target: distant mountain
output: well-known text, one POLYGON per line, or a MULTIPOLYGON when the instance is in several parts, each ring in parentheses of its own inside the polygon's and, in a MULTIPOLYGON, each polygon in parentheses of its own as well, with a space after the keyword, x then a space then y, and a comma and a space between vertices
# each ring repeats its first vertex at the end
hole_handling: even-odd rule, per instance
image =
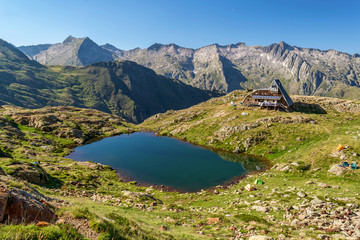
POLYGON ((268 86, 271 80, 277 78, 281 80, 291 94, 330 96, 354 98, 360 98, 360 58, 358 54, 351 55, 333 50, 323 51, 316 49, 299 48, 280 42, 266 47, 258 46, 248 46, 243 43, 221 46, 216 44, 196 49, 183 48, 173 44, 165 45, 155 44, 146 49, 137 49, 126 51, 103 47, 112 52, 115 58, 134 61, 140 64, 153 69, 159 74, 176 78, 184 82, 203 89, 216 90, 227 92, 238 89, 254 88, 268 86))
MULTIPOLYGON (((163 45, 157 43, 145 49, 138 48, 126 51, 117 48, 109 44, 100 47, 107 53, 102 55, 90 54, 91 50, 83 53, 99 61, 105 61, 103 55, 110 56, 108 60, 129 60, 152 69, 159 74, 178 79, 183 82, 202 89, 228 92, 238 89, 265 87, 275 78, 280 79, 287 90, 292 94, 327 96, 350 98, 360 98, 360 56, 356 54, 352 55, 332 50, 323 51, 316 49, 295 47, 282 42, 264 46, 250 46, 240 43, 223 46, 215 44, 197 49, 184 48, 174 44, 163 45)), ((40 56, 46 56, 53 60, 51 64, 72 65, 87 65, 75 61, 71 64, 66 63, 61 53, 48 52, 52 47, 32 57, 41 63, 50 64, 40 56)), ((74 42, 82 40, 78 39, 74 42)))
POLYGON ((22 46, 18 48, 31 58, 37 61, 42 64, 51 65, 58 65, 81 66, 85 66, 93 63, 105 61, 110 61, 115 60, 110 52, 98 46, 97 44, 87 37, 81 38, 76 38, 69 36, 61 43, 51 45, 47 44, 36 45, 30 46, 22 46))
POLYGON ((37 108, 45 106, 58 106, 69 105, 79 107, 91 108, 118 115, 132 122, 140 122, 154 114, 172 109, 186 108, 220 94, 212 92, 201 90, 185 84, 177 80, 158 75, 152 70, 130 61, 120 61, 96 63, 84 67, 56 66, 44 66, 35 61, 28 59, 26 55, 7 42, 0 40, 0 105, 9 104, 31 108, 37 108))
POLYGON ((38 45, 22 46, 18 47, 18 49, 25 53, 29 58, 33 58, 34 56, 39 54, 40 52, 48 50, 52 45, 53 44, 40 44, 38 45))

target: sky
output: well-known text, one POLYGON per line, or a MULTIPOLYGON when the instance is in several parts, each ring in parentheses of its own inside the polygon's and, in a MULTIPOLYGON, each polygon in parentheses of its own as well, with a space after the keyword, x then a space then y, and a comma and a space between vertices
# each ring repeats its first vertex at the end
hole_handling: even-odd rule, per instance
POLYGON ((222 45, 244 42, 248 45, 268 45, 282 41, 295 46, 325 50, 332 49, 352 54, 360 52, 360 1, 354 0, 238 0, 111 0, 0 0, 0 38, 5 40, 17 46, 61 42, 69 35, 76 37, 89 37, 100 45, 109 43, 120 49, 146 48, 155 43, 167 44, 172 43, 185 47, 196 48, 215 43, 222 45))

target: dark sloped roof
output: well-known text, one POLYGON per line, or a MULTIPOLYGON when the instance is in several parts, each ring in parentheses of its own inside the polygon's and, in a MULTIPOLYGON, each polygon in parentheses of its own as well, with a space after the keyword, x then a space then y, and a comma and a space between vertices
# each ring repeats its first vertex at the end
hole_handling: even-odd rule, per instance
POLYGON ((257 95, 253 95, 252 98, 255 99, 267 99, 276 100, 280 100, 281 98, 281 96, 271 96, 257 95))
POLYGON ((293 105, 293 101, 292 100, 282 85, 280 81, 280 80, 277 79, 273 81, 273 83, 275 82, 279 88, 280 90, 280 91, 284 97, 284 98, 288 105, 289 106, 293 105))

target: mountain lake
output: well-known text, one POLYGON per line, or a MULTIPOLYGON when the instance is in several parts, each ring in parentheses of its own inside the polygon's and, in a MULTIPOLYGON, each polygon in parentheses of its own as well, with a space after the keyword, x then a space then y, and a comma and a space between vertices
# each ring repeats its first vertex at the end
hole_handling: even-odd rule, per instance
POLYGON ((137 132, 129 134, 123 134, 119 136, 110 137, 82 146, 76 147, 74 151, 66 157, 78 161, 90 161, 99 163, 110 166, 118 172, 120 176, 125 176, 136 182, 153 185, 164 185, 183 192, 194 192, 224 184, 236 178, 258 171, 262 171, 268 168, 269 162, 265 159, 247 155, 211 150, 170 137, 158 136, 152 133, 144 132, 137 132))

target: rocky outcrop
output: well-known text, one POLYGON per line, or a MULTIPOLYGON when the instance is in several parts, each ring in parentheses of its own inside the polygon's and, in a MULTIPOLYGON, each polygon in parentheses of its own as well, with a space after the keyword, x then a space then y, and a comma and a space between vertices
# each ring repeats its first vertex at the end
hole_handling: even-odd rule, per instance
POLYGON ((14 165, 10 165, 9 168, 14 170, 13 171, 12 176, 17 177, 28 182, 39 185, 43 185, 49 180, 49 176, 46 172, 46 171, 42 169, 40 165, 36 164, 16 164, 14 165))
POLYGON ((54 211, 44 199, 40 199, 33 195, 23 190, 17 189, 15 188, 10 190, 5 190, 2 192, 0 192, 0 222, 13 223, 13 224, 28 223, 32 223, 40 221, 52 222, 56 220, 56 216, 54 211))
POLYGON ((357 101, 350 101, 341 99, 321 97, 313 97, 297 96, 293 96, 293 101, 295 102, 292 108, 297 111, 316 113, 326 113, 327 110, 334 110, 343 113, 347 112, 352 113, 356 113, 360 112, 360 103, 357 101))
MULTIPOLYGON (((120 117, 103 113, 99 111, 95 110, 81 109, 73 107, 47 107, 34 110, 19 108, 11 106, 4 106, 5 114, 11 117, 16 123, 27 126, 32 127, 45 132, 52 132, 56 137, 63 138, 74 138, 80 143, 82 143, 89 139, 100 135, 104 132, 114 131, 115 135, 116 129, 112 126, 124 126, 125 120, 120 117)), ((33 146, 56 144, 47 139, 43 139, 35 138, 31 140, 33 146)))
MULTIPOLYGON (((346 204, 346 206, 339 206, 331 202, 323 201, 316 197, 310 201, 310 204, 301 204, 297 206, 293 206, 284 216, 289 221, 289 225, 298 228, 303 228, 307 226, 317 226, 318 229, 326 232, 327 233, 341 233, 354 238, 351 239, 357 239, 360 237, 359 224, 360 217, 359 216, 359 207, 355 204, 346 204)), ((330 239, 330 237, 322 238, 323 239, 330 239)))
POLYGON ((55 222, 57 217, 54 210, 55 206, 61 206, 65 204, 65 202, 61 200, 44 196, 35 189, 29 186, 29 184, 23 181, 14 178, 10 176, 0 176, 0 224, 3 223, 9 224, 36 223, 42 221, 49 223, 55 222), (14 185, 15 181, 20 188, 11 186, 8 184, 14 185))
POLYGON ((345 168, 338 164, 334 165, 329 169, 329 171, 330 173, 338 175, 338 176, 345 172, 346 170, 345 168))
POLYGON ((5 216, 5 214, 7 207, 8 200, 9 196, 8 193, 2 192, 0 192, 0 223, 2 222, 5 216))

